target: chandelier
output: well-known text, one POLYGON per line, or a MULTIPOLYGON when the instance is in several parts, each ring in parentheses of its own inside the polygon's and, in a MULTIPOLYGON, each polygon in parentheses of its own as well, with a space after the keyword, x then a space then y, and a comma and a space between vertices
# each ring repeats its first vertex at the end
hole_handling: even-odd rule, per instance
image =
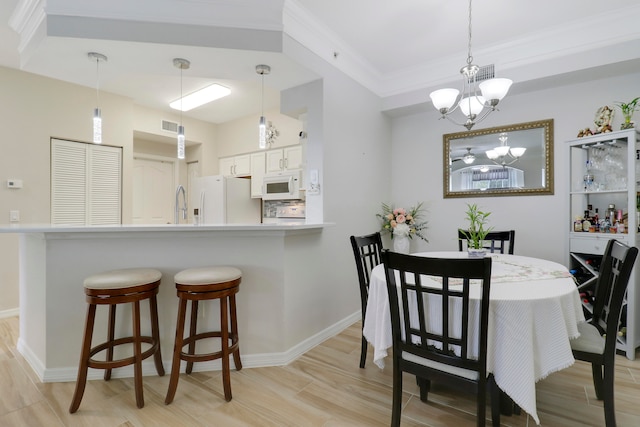
POLYGON ((485 80, 478 84, 477 79, 480 67, 472 63, 473 59, 471 51, 472 28, 471 21, 471 0, 469 0, 468 51, 467 64, 459 70, 463 78, 462 92, 456 89, 448 88, 437 90, 429 94, 434 106, 441 114, 441 119, 446 118, 455 124, 464 126, 468 130, 488 116, 493 111, 497 110, 497 105, 506 95, 512 83, 511 79, 501 78, 494 78, 485 80), (459 109, 466 118, 465 123, 459 123, 451 118, 450 114, 459 109))
POLYGON ((501 132, 499 138, 501 145, 491 150, 486 151, 487 157, 493 162, 498 165, 505 166, 510 165, 519 160, 521 156, 526 152, 526 148, 522 147, 510 147, 507 143, 508 136, 506 132, 501 132))

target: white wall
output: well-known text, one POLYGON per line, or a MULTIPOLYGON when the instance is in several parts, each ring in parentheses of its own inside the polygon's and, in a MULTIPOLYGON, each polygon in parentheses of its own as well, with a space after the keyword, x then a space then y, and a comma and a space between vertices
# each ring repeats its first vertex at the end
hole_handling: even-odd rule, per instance
MULTIPOLYGON (((258 143, 258 131, 259 115, 252 115, 217 125, 218 151, 218 157, 224 157, 244 153, 254 152, 259 150, 258 143)), ((280 113, 278 109, 265 110, 265 117, 267 122, 272 122, 273 126, 279 131, 279 135, 270 148, 276 148, 285 146, 298 144, 300 141, 298 135, 302 128, 302 124, 299 120, 287 116, 280 113)))
MULTIPOLYGON (((640 95, 640 74, 621 76, 615 76, 599 80, 555 87, 525 94, 508 95, 500 106, 500 111, 494 113, 477 127, 483 128, 550 118, 554 118, 554 160, 555 194, 550 196, 486 197, 463 199, 443 199, 443 148, 442 135, 462 130, 449 122, 438 119, 438 115, 430 105, 428 112, 392 119, 392 165, 393 199, 388 201, 400 206, 411 205, 424 200, 429 209, 430 228, 426 231, 430 242, 412 241, 412 250, 457 250, 456 228, 466 226, 465 215, 466 203, 474 203, 491 212, 490 223, 498 229, 516 229, 516 254, 539 257, 562 263, 567 259, 566 233, 571 221, 565 207, 568 188, 568 171, 563 142, 576 137, 579 130, 587 127, 594 128, 593 118, 597 109, 604 105, 613 105, 617 101, 628 101, 640 95)), ((613 125, 614 130, 618 130, 623 117, 617 107, 613 125)), ((640 121, 640 114, 636 113, 636 121, 640 121)))

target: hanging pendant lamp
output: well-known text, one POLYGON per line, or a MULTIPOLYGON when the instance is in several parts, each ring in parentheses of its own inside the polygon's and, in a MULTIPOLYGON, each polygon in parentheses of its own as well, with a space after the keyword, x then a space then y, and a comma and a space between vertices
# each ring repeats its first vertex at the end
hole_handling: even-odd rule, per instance
POLYGON ((506 95, 512 83, 511 79, 501 78, 492 78, 478 83, 480 67, 472 63, 473 59, 471 48, 472 31, 471 20, 472 15, 471 0, 469 0, 468 15, 468 47, 467 64, 460 69, 463 80, 462 91, 451 88, 440 89, 431 93, 430 97, 434 106, 440 113, 442 118, 446 118, 457 125, 461 125, 469 130, 477 123, 483 120, 492 112, 497 110, 497 105, 506 95), (453 120, 450 115, 459 108, 466 120, 462 123, 453 120))
POLYGON ((261 106, 261 115, 259 121, 259 149, 265 149, 267 145, 267 137, 266 120, 264 116, 264 75, 270 73, 270 66, 262 64, 256 66, 256 73, 262 76, 262 83, 261 106))
POLYGON ((93 142, 97 144, 102 143, 102 125, 101 110, 99 106, 99 65, 101 61, 107 61, 107 57, 102 54, 94 52, 89 52, 88 55, 89 59, 96 62, 96 108, 94 109, 93 120, 93 142))
POLYGON ((190 68, 190 61, 180 58, 174 58, 173 61, 174 66, 180 69, 180 109, 180 125, 178 126, 177 145, 177 159, 185 159, 185 140, 184 127, 182 123, 182 115, 183 107, 182 109, 183 89, 183 70, 190 68))

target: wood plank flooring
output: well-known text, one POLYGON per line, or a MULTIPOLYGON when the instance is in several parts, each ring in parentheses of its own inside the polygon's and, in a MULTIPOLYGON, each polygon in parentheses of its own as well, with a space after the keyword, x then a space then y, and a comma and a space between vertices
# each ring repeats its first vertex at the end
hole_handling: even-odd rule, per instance
MULTIPOLYGON (((247 368, 231 374, 233 397, 231 402, 225 402, 219 372, 196 373, 181 376, 174 402, 170 405, 163 404, 170 376, 144 378, 145 408, 136 408, 132 379, 95 380, 88 383, 79 411, 72 415, 67 412, 75 383, 41 383, 15 347, 18 336, 18 318, 0 319, 0 427, 40 426, 53 427, 71 426, 110 427, 155 426, 319 426, 389 426, 391 411, 391 368, 380 370, 371 361, 371 351, 365 369, 359 369, 360 329, 359 322, 318 346, 287 366, 264 368, 247 368)), ((602 403, 596 400, 592 386, 590 365, 577 361, 572 367, 551 375, 537 384, 538 410, 542 425, 555 427, 604 426, 602 403)), ((433 384, 428 403, 420 402, 414 378, 406 377, 402 426, 475 426, 475 404, 472 396, 458 395, 437 384, 433 384)), ((618 427, 640 427, 640 358, 634 361, 618 356, 616 368, 616 410, 618 427)), ((535 426, 534 420, 524 414, 501 418, 502 426, 535 426)))

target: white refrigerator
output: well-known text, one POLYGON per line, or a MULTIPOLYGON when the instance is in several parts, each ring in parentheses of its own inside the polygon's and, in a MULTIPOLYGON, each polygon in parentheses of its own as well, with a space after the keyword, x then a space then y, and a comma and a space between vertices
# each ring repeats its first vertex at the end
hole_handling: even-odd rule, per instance
POLYGON ((225 177, 221 175, 194 178, 191 183, 190 206, 190 214, 194 215, 194 209, 198 209, 198 224, 219 224, 240 223, 244 224, 261 222, 261 206, 260 199, 251 199, 251 180, 245 178, 225 177))

